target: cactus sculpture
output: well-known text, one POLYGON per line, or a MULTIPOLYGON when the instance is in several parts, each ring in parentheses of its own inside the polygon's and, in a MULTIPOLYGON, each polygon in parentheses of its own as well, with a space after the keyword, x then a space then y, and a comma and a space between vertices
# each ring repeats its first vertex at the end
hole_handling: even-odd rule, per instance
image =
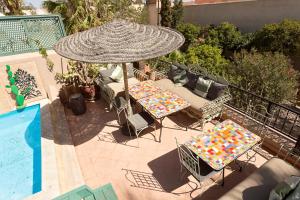
POLYGON ((20 92, 25 98, 25 99, 29 99, 40 96, 41 94, 41 93, 38 89, 35 77, 30 74, 26 71, 21 69, 17 69, 17 70, 14 74, 15 80, 15 84, 18 88, 20 92))
POLYGON ((8 65, 6 65, 6 68, 7 72, 10 85, 5 87, 10 88, 11 88, 11 92, 15 95, 16 98, 17 108, 20 108, 24 107, 24 97, 23 95, 19 93, 19 89, 18 88, 15 84, 16 80, 15 82, 15 77, 13 77, 13 74, 10 69, 12 68, 8 65))

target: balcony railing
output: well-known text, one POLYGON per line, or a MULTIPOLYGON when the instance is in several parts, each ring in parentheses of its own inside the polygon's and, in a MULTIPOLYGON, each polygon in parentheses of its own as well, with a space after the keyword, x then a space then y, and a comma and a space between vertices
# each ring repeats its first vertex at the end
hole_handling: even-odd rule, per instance
MULTIPOLYGON (((300 150, 300 111, 295 109, 290 108, 290 107, 273 102, 267 99, 253 93, 245 90, 233 85, 229 85, 229 87, 232 98, 229 102, 225 103, 229 106, 245 114, 249 105, 255 106, 260 105, 266 108, 268 112, 273 114, 273 118, 272 123, 269 124, 269 128, 273 129, 286 137, 291 140, 296 141, 296 148, 300 150)), ((162 60, 159 60, 157 69, 162 73, 160 74, 166 74, 167 66, 165 65, 169 65, 173 64, 162 60), (164 67, 159 67, 160 64, 164 67)))
POLYGON ((255 106, 256 105, 261 105, 265 107, 269 113, 273 113, 273 118, 272 123, 269 124, 269 127, 274 129, 284 135, 294 140, 298 140, 300 133, 300 112, 294 109, 292 109, 284 105, 280 105, 262 97, 250 92, 237 87, 237 86, 230 85, 230 90, 232 99, 226 104, 240 111, 245 113, 247 108, 250 104, 255 106))
POLYGON ((4 56, 38 51, 40 45, 47 49, 52 49, 53 45, 62 37, 66 35, 62 21, 61 17, 58 15, 36 15, 34 16, 8 16, 0 17, 0 56, 4 56))

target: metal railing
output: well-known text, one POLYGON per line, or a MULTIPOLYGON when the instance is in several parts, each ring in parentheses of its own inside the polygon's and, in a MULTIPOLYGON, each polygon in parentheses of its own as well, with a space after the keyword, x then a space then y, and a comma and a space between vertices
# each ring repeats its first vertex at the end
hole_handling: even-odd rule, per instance
POLYGON ((242 112, 246 112, 247 107, 251 104, 252 105, 261 105, 267 108, 268 113, 273 113, 273 118, 272 122, 268 126, 274 129, 284 135, 294 140, 298 140, 300 135, 300 113, 298 110, 290 108, 284 105, 278 104, 271 101, 255 94, 237 87, 238 86, 231 85, 229 86, 232 99, 226 103, 228 105, 242 112))
POLYGON ((60 15, 36 15, 34 16, 8 16, 0 17, 0 56, 4 56, 38 51, 40 45, 41 47, 48 49, 52 49, 53 45, 62 37, 66 35, 62 21, 60 15))
MULTIPOLYGON (((265 107, 269 113, 273 113, 273 118, 272 122, 268 126, 273 129, 277 131, 287 137, 293 140, 297 140, 296 146, 298 145, 300 150, 300 111, 296 109, 293 109, 287 106, 273 102, 267 99, 253 93, 245 90, 233 85, 229 85, 229 87, 232 99, 226 103, 229 106, 245 114, 246 114, 246 111, 250 104, 253 106, 260 105, 265 107)), ((165 66, 160 68, 163 68, 159 71, 163 70, 163 74, 166 74, 165 70, 168 70, 166 65, 171 65, 172 63, 161 60, 158 62, 165 66)))

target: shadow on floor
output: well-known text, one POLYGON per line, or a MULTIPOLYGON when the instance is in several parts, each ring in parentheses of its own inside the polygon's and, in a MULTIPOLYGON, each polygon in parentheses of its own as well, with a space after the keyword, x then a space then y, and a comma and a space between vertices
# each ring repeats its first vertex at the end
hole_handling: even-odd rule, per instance
POLYGON ((218 199, 245 179, 252 173, 256 170, 258 170, 256 166, 250 163, 246 166, 244 161, 238 161, 238 163, 244 166, 242 170, 243 171, 239 171, 239 166, 234 163, 232 163, 228 166, 226 167, 225 174, 231 173, 229 175, 225 175, 225 182, 224 186, 219 186, 221 185, 215 184, 211 185, 209 188, 202 193, 193 199, 200 200, 205 200, 218 199))
MULTIPOLYGON (((175 129, 182 130, 186 130, 187 127, 190 128, 194 127, 195 123, 197 123, 197 120, 194 118, 192 118, 185 113, 183 112, 177 112, 167 117, 175 124, 175 129)), ((164 128, 169 128, 173 129, 170 127, 166 127, 164 128)), ((199 129, 197 128, 196 128, 197 130, 199 129)))
POLYGON ((149 162, 148 165, 153 172, 153 176, 155 177, 162 187, 166 192, 171 192, 189 182, 189 181, 186 176, 183 180, 180 180, 180 167, 177 149, 175 149, 171 151, 149 162))
POLYGON ((117 128, 121 127, 116 123, 111 123, 117 119, 116 113, 113 111, 109 111, 108 107, 104 101, 100 100, 95 102, 87 102, 87 110, 85 114, 77 116, 73 114, 70 109, 65 108, 66 115, 72 136, 73 140, 75 146, 84 143, 89 140, 93 138, 103 131, 106 126, 112 126, 117 128))

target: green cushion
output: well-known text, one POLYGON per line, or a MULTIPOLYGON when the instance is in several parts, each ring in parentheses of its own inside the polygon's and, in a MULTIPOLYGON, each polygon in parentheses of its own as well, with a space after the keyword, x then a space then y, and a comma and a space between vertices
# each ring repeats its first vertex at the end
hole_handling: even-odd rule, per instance
POLYGON ((188 83, 189 79, 188 80, 187 74, 185 70, 182 70, 173 77, 173 80, 176 85, 182 86, 188 83))
POLYGON ((204 98, 206 98, 208 91, 210 87, 213 82, 214 81, 207 79, 202 78, 204 77, 199 77, 197 81, 195 89, 192 91, 196 94, 204 98))
POLYGON ((286 198, 289 194, 291 192, 296 188, 300 181, 300 177, 296 176, 291 176, 289 177, 283 181, 277 184, 273 190, 271 190, 269 198, 269 200, 281 200, 286 198))
POLYGON ((289 194, 285 200, 299 200, 300 198, 300 184, 298 183, 297 187, 289 194))

